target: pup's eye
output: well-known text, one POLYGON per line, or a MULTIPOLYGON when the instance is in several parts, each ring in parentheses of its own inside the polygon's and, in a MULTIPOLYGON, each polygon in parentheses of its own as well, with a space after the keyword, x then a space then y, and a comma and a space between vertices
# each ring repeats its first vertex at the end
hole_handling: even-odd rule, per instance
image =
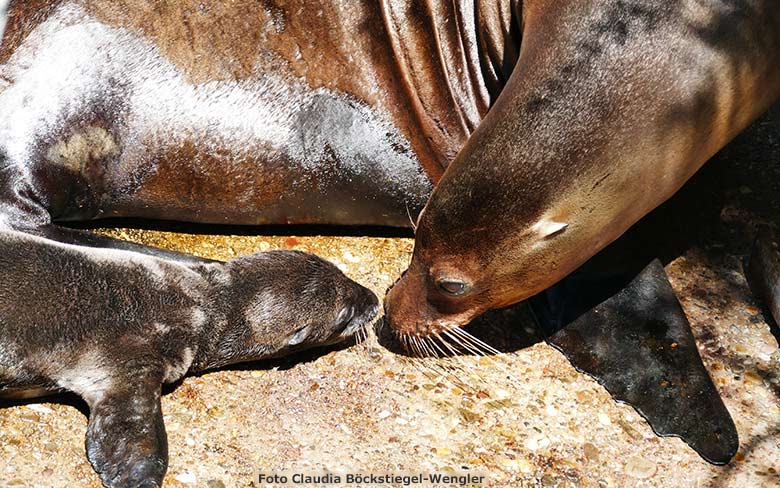
POLYGON ((437 282, 437 285, 440 290, 447 294, 455 296, 463 294, 467 290, 468 286, 466 283, 460 281, 452 280, 442 280, 437 282))

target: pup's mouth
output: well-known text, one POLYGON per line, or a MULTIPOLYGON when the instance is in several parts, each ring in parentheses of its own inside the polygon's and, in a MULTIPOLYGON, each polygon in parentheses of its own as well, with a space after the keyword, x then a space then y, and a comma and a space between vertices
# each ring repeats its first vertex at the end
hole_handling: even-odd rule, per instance
POLYGON ((366 330, 369 325, 376 319, 380 310, 380 305, 375 303, 361 314, 355 316, 347 322, 345 326, 341 331, 334 335, 334 339, 337 341, 341 341, 352 337, 361 332, 366 330))

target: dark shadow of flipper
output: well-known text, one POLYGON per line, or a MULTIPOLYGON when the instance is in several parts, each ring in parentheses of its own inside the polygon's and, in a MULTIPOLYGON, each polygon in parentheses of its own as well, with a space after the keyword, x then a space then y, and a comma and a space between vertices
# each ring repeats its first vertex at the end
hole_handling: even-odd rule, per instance
POLYGON ((747 263, 745 267, 745 273, 752 292, 765 308, 765 317, 776 340, 780 343, 780 329, 778 325, 780 318, 780 241, 775 231, 767 226, 761 226, 754 243, 747 263))
POLYGON ((577 369, 592 376, 609 391, 614 398, 632 405, 648 422, 659 436, 679 436, 707 461, 716 464, 725 464, 731 460, 738 448, 737 432, 731 417, 703 365, 687 319, 677 299, 660 262, 655 260, 643 270, 624 288, 549 337, 548 342, 566 355, 577 369))
POLYGON ((86 438, 86 446, 88 458, 106 487, 115 488, 160 487, 167 468, 168 459, 167 440, 160 404, 161 386, 158 381, 125 381, 110 388, 91 404, 90 415, 86 438))

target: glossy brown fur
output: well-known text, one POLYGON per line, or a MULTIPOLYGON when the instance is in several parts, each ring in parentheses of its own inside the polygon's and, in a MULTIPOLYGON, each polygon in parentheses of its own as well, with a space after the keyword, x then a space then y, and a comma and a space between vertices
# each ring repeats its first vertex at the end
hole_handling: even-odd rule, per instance
POLYGON ((403 115, 410 113, 411 105, 403 91, 398 89, 402 84, 393 61, 393 52, 378 8, 362 6, 350 10, 350 3, 307 1, 282 2, 241 0, 235 2, 178 0, 168 2, 120 0, 116 1, 84 1, 88 11, 107 24, 133 29, 153 41, 165 56, 177 65, 193 83, 217 80, 239 80, 249 78, 258 63, 270 71, 277 69, 281 60, 312 88, 326 87, 348 93, 367 104, 397 111, 399 126, 410 140, 429 174, 439 176, 446 161, 439 161, 420 133, 418 122, 403 115), (370 86, 369 81, 377 81, 377 87, 370 86), (279 58, 269 60, 269 53, 279 58))
POLYGON ((486 310, 510 305, 540 292, 567 275, 679 189, 700 166, 780 97, 780 13, 772 1, 706 3, 697 7, 691 2, 569 2, 561 1, 524 3, 521 53, 515 71, 496 104, 440 180, 419 221, 413 264, 388 294, 385 307, 392 326, 399 334, 424 336, 464 324, 486 310), (450 297, 436 285, 443 279, 467 283, 468 292, 450 297))
MULTIPOLYGON (((470 4, 392 0, 381 2, 299 1, 285 2, 239 0, 235 2, 180 0, 169 1, 39 0, 13 3, 0 57, 0 63, 7 62, 37 28, 63 9, 77 7, 87 16, 76 22, 85 25, 93 22, 136 35, 175 69, 192 88, 220 82, 225 86, 253 86, 272 76, 303 96, 325 90, 339 103, 366 110, 392 125, 402 139, 388 133, 386 144, 363 159, 366 165, 392 172, 394 158, 410 158, 430 183, 385 189, 376 173, 346 174, 343 155, 324 146, 325 157, 315 161, 317 172, 299 168, 299 156, 285 153, 285 141, 277 140, 249 155, 237 151, 249 144, 202 142, 202 136, 186 137, 187 126, 181 128, 184 140, 165 145, 166 135, 136 136, 130 149, 116 126, 124 123, 124 100, 101 97, 100 106, 68 107, 70 111, 102 121, 99 127, 116 137, 121 152, 113 159, 93 158, 83 175, 49 176, 33 185, 59 189, 62 177, 75 181, 72 193, 86 195, 79 203, 46 190, 46 198, 59 202, 57 209, 41 203, 58 220, 78 220, 115 216, 127 216, 248 224, 281 223, 314 223, 408 225, 408 214, 417 215, 434 184, 498 96, 514 65, 519 44, 517 24, 518 7, 514 2, 482 1, 470 4), (344 201, 356 202, 340 209, 344 201), (126 156, 131 148, 138 155, 126 156)), ((65 129, 29 144, 48 147, 78 134, 91 120, 70 120, 65 129)), ((254 93, 283 110, 294 111, 297 100, 256 87, 254 93)), ((352 124, 337 118, 320 123, 313 131, 327 138, 328 131, 352 124)), ((349 150, 358 151, 367 142, 353 136, 349 150)), ((148 75, 137 69, 127 75, 142 80, 148 75)), ((326 104, 316 116, 335 110, 326 104)), ((21 165, 41 164, 37 161, 13 161, 21 165)), ((118 87, 130 83, 119 75, 118 87)), ((36 173, 59 173, 48 167, 36 173)), ((305 139, 312 134, 294 134, 294 138, 305 139)), ((71 52, 78 52, 81 42, 75 42, 71 52)), ((111 59, 121 58, 121 52, 110 54, 111 59)), ((33 91, 20 96, 37 97, 33 91)), ((179 121, 168 121, 174 129, 179 121)))
POLYGON ((29 0, 22 2, 17 1, 11 3, 8 9, 7 16, 7 23, 2 38, 2 48, 0 51, 0 63, 5 63, 11 55, 19 46, 35 27, 45 20, 48 16, 63 0, 29 0))

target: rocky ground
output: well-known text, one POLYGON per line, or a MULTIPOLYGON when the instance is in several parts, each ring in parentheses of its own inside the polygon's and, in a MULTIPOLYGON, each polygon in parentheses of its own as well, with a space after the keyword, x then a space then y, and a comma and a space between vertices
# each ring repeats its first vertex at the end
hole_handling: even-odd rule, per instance
MULTIPOLYGON (((189 377, 163 397, 163 405, 170 446, 170 465, 165 487, 250 487, 259 473, 473 473, 486 475, 484 486, 567 486, 600 487, 682 486, 693 487, 780 487, 780 354, 777 341, 747 286, 741 268, 756 223, 776 223, 779 176, 778 123, 764 120, 698 177, 676 205, 695 210, 690 217, 701 225, 679 224, 691 234, 684 249, 666 257, 666 268, 691 323, 705 363, 737 425, 741 441, 739 453, 729 465, 720 468, 704 462, 678 438, 658 438, 632 407, 616 403, 596 381, 578 372, 554 349, 542 341, 496 358, 462 357, 457 359, 415 361, 382 348, 372 340, 345 349, 189 377), (757 144, 750 136, 770 145, 759 153, 739 149, 757 144)), ((8 404, 0 412, 0 486, 55 487, 101 486, 84 455, 85 406, 76 399, 65 396, 24 404, 8 404)), ((219 259, 270 249, 293 248, 314 252, 330 259, 381 296, 408 264, 413 244, 411 238, 359 237, 208 235, 114 228, 103 232, 130 240, 219 259)), ((504 333, 525 336, 533 333, 517 325, 504 333)))

